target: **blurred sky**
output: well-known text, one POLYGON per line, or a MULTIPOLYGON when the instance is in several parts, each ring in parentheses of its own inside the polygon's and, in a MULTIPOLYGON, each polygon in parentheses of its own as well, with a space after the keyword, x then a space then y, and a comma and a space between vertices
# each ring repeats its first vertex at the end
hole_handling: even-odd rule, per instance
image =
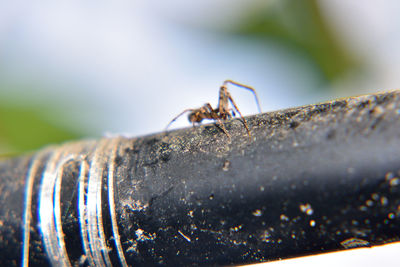
MULTIPOLYGON (((194 2, 171 0, 162 2, 148 1, 66 1, 54 3, 46 0, 39 5, 33 2, 15 1, 1 4, 0 15, 0 97, 7 95, 21 105, 48 101, 64 111, 64 119, 48 118, 71 127, 90 129, 91 135, 101 135, 105 133, 125 133, 136 136, 159 131, 177 114, 184 109, 200 106, 207 102, 216 105, 219 85, 227 78, 251 85, 258 91, 262 106, 265 111, 321 101, 336 97, 397 88, 400 82, 399 65, 400 18, 397 14, 400 4, 395 1, 384 1, 377 5, 366 5, 364 1, 317 1, 322 16, 335 37, 356 58, 363 60, 362 70, 348 71, 326 83, 322 82, 319 69, 307 56, 282 46, 277 42, 237 35, 224 34, 224 29, 232 27, 257 9, 268 9, 284 15, 284 6, 278 1, 248 0, 209 0, 194 2)), ((241 89, 231 88, 232 93, 243 113, 250 114, 257 112, 252 95, 241 89)), ((176 127, 189 125, 184 117, 173 125, 176 127)))
MULTIPOLYGON (((311 53, 319 49, 308 36, 316 21, 302 13, 302 4, 288 6, 287 1, 245 0, 206 0, 193 2, 180 0, 156 1, 132 1, 63 1, 53 2, 3 1, 0 5, 0 105, 24 109, 31 106, 42 111, 41 115, 43 120, 83 136, 100 136, 108 134, 141 135, 162 131, 172 118, 186 108, 198 107, 208 102, 216 106, 219 86, 227 78, 253 86, 257 90, 263 110, 267 111, 328 100, 334 98, 399 88, 400 52, 400 1, 380 1, 378 5, 359 0, 309 1, 317 7, 317 18, 325 24, 322 34, 327 41, 331 40, 341 56, 321 61, 319 55, 311 53), (261 17, 260 24, 264 15, 271 16, 273 22, 287 32, 269 31, 267 20, 267 30, 256 27, 248 21, 261 17), (343 68, 331 71, 330 66, 343 59, 343 68)), ((243 114, 258 113, 252 94, 239 88, 231 88, 231 92, 243 114)), ((8 131, 2 123, 0 111, 0 152, 18 151, 17 145, 2 141, 1 132, 8 131)), ((190 125, 185 117, 177 121, 172 128, 190 125)), ((329 51, 321 50, 326 57, 329 51)), ((3 116, 10 118, 5 110, 3 116)))

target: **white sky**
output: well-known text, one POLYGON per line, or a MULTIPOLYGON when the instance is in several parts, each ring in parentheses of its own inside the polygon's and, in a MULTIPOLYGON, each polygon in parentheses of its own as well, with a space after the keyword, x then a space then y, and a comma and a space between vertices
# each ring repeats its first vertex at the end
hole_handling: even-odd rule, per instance
MULTIPOLYGON (((85 126, 95 129, 99 134, 108 132, 138 135, 161 131, 174 115, 187 108, 198 107, 207 102, 216 105, 218 89, 223 80, 228 78, 252 85, 258 92, 264 111, 327 100, 335 96, 308 90, 317 86, 319 77, 312 71, 314 67, 304 59, 272 44, 269 50, 259 44, 245 40, 222 37, 200 29, 206 23, 230 23, 242 15, 244 6, 252 4, 259 5, 266 2, 260 0, 236 1, 223 0, 215 1, 208 0, 189 4, 184 1, 172 0, 160 3, 152 1, 85 2, 75 1, 42 4, 14 2, 3 3, 0 9, 0 65, 0 80, 13 84, 32 84, 36 88, 22 86, 9 93, 25 96, 29 101, 47 99, 68 110, 71 125, 85 126)), ((367 58, 371 74, 367 77, 348 76, 334 83, 336 97, 396 88, 400 82, 399 70, 400 54, 396 52, 399 46, 400 24, 396 9, 400 4, 394 1, 384 1, 378 5, 366 5, 364 1, 321 1, 321 5, 331 25, 354 52, 367 58)), ((231 91, 243 114, 257 113, 252 94, 235 88, 231 91)), ((188 126, 186 118, 181 118, 172 127, 188 126)))

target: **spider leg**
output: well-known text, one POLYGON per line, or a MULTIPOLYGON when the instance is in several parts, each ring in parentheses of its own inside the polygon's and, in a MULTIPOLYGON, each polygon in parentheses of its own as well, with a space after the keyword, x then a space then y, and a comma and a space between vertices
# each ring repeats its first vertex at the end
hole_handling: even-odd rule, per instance
POLYGON ((227 136, 230 140, 231 138, 224 125, 222 121, 217 112, 218 112, 218 107, 215 111, 212 107, 210 103, 208 103, 204 105, 205 111, 205 115, 206 115, 208 119, 213 119, 217 121, 217 124, 227 136))
POLYGON ((220 87, 219 96, 218 105, 217 109, 219 113, 220 117, 224 118, 229 111, 228 110, 228 99, 227 95, 229 94, 228 91, 228 90, 225 84, 224 84, 220 87))
POLYGON ((260 113, 262 112, 261 109, 259 102, 259 99, 257 94, 254 88, 247 85, 242 84, 231 80, 226 80, 225 82, 224 80, 223 86, 226 86, 227 83, 232 84, 237 86, 251 91, 255 97, 256 102, 258 109, 260 113))
POLYGON ((217 125, 220 126, 220 127, 225 134, 226 134, 229 139, 231 139, 231 137, 227 131, 221 119, 217 117, 217 118, 214 119, 217 120, 217 125))
POLYGON ((242 120, 247 132, 250 138, 250 135, 251 137, 250 131, 247 124, 246 120, 241 113, 238 108, 236 104, 229 93, 229 91, 227 96, 229 100, 232 104, 234 107, 234 108, 240 116, 242 120))
POLYGON ((212 114, 212 113, 214 110, 211 105, 210 103, 207 103, 203 106, 206 110, 205 111, 210 114, 212 114))
POLYGON ((195 109, 187 109, 185 110, 179 114, 174 118, 170 121, 170 122, 166 127, 164 131, 167 131, 168 127, 180 117, 187 112, 190 112, 194 110, 195 109))

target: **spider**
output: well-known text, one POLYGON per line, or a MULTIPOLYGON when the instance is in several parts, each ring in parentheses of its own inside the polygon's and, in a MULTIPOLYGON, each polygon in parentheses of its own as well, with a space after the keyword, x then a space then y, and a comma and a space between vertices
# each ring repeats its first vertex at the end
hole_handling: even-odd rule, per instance
POLYGON ((209 102, 201 107, 196 109, 187 109, 182 112, 173 119, 167 126, 165 130, 166 131, 170 125, 186 112, 190 112, 188 116, 188 120, 195 126, 195 123, 200 123, 204 119, 209 119, 217 121, 221 128, 224 133, 230 138, 230 136, 221 120, 226 120, 236 116, 235 111, 239 114, 250 138, 251 134, 245 119, 242 115, 227 88, 227 84, 231 84, 249 90, 254 94, 257 105, 260 112, 261 110, 256 92, 252 87, 230 80, 226 80, 220 88, 219 95, 218 107, 214 110, 209 102), (229 103, 230 101, 234 108, 229 108, 229 103))

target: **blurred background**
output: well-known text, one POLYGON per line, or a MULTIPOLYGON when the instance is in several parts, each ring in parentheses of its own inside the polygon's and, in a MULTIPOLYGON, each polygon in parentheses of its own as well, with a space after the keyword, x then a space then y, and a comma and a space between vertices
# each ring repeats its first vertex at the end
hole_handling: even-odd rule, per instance
MULTIPOLYGON (((87 1, 43 2, 39 5, 33 2, 11 1, 0 3, 0 158, 37 149, 47 144, 82 138, 121 134, 129 136, 138 136, 162 131, 172 118, 185 109, 199 107, 208 102, 216 106, 219 87, 226 78, 253 86, 257 90, 263 111, 268 111, 329 100, 335 98, 400 88, 400 55, 398 51, 400 46, 400 1, 380 1, 378 6, 361 0, 301 1, 265 0, 141 1, 126 1, 87 1)), ((258 112, 253 96, 247 91, 231 86, 230 91, 243 114, 248 115, 258 112)), ((190 126, 185 115, 170 128, 190 126)), ((372 264, 368 258, 364 264, 372 264)))
MULTIPOLYGON (((161 1, 69 1, 54 3, 49 1, 39 4, 22 1, 14 1, 0 4, 0 155, 10 155, 36 149, 48 144, 73 139, 118 134, 137 136, 162 131, 172 118, 185 109, 199 107, 206 103, 217 104, 219 86, 227 78, 253 86, 258 92, 263 111, 268 111, 328 100, 334 98, 392 89, 400 87, 400 52, 400 21, 398 1, 382 1, 378 6, 365 4, 363 0, 347 1, 342 0, 322 1, 222 0, 207 0, 192 2, 176 0, 161 1)), ((258 112, 253 96, 247 90, 231 87, 231 92, 243 114, 250 115, 258 112)), ((190 126, 184 115, 171 128, 190 126)))

